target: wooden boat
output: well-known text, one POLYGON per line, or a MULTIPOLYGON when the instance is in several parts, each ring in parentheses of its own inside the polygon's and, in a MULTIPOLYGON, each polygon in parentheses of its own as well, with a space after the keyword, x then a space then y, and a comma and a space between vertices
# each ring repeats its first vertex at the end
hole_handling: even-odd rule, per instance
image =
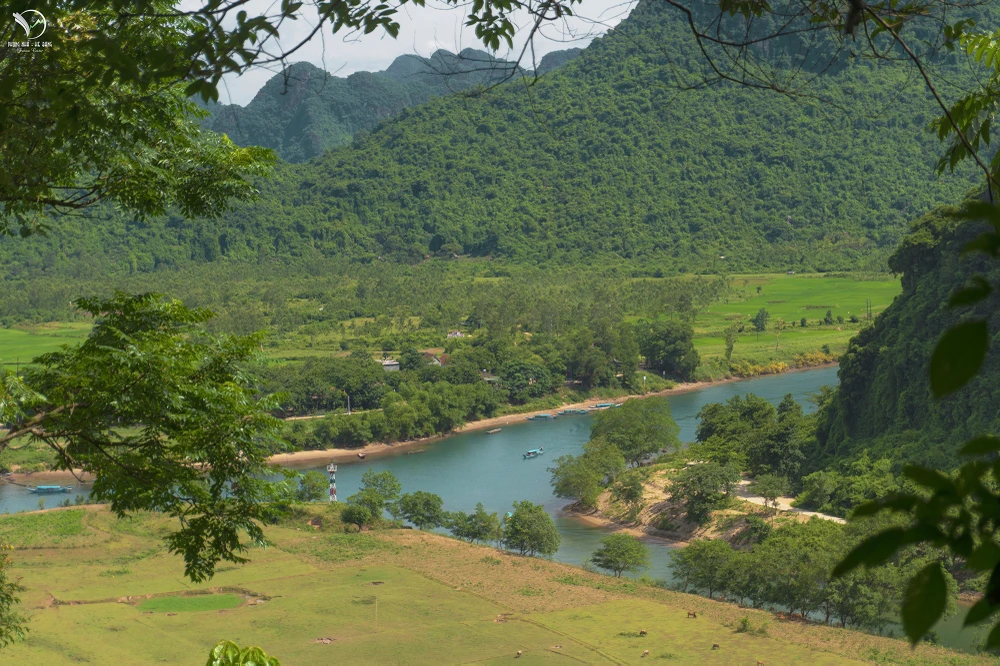
POLYGON ((534 458, 539 456, 544 453, 544 447, 538 447, 540 448, 530 450, 522 454, 524 459, 534 458))
POLYGON ((495 434, 501 432, 501 428, 495 428, 487 431, 487 434, 495 434))
POLYGON ((552 414, 539 414, 533 415, 528 417, 528 420, 553 420, 557 417, 552 414))
POLYGON ((67 493, 73 491, 73 486, 43 485, 37 486, 28 486, 27 488, 29 492, 39 494, 62 493, 67 493))
POLYGON ((364 459, 366 458, 366 454, 362 452, 360 452, 357 454, 360 459, 364 459))
POLYGON ((614 403, 610 402, 605 402, 607 403, 599 403, 594 405, 593 408, 596 409, 604 409, 609 408, 615 406, 614 403))
POLYGON ((422 453, 426 451, 426 449, 419 449, 415 450, 407 451, 407 455, 410 455, 422 453))

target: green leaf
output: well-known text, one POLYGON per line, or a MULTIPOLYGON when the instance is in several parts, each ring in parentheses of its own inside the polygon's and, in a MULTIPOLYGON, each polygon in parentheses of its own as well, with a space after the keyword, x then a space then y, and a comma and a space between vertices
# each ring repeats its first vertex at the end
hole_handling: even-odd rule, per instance
POLYGON ((987 637, 985 645, 986 649, 991 649, 995 648, 1000 647, 1000 624, 992 629, 987 637))
POLYGON ((964 455, 971 456, 988 454, 1000 451, 1000 438, 992 436, 981 436, 968 441, 959 451, 960 455, 964 455))
POLYGON ((913 465, 908 465, 904 470, 904 475, 919 484, 937 490, 950 490, 954 489, 954 482, 942 473, 936 470, 913 465))
POLYGON ((948 329, 939 341, 933 353, 930 364, 930 382, 932 391, 936 397, 940 397, 950 394, 962 387, 979 371, 988 349, 989 337, 987 325, 983 319, 961 323, 948 329))
POLYGON ((970 568, 977 571, 986 571, 994 569, 1000 561, 1000 546, 992 542, 987 541, 978 546, 967 559, 966 565, 970 568))
POLYGON ((974 220, 986 220, 996 225, 1000 225, 1000 208, 996 205, 983 201, 973 201, 967 203, 960 211, 953 213, 953 216, 961 219, 974 220))
POLYGON ((974 285, 959 290, 952 294, 949 300, 949 307, 957 307, 971 305, 987 298, 992 292, 992 288, 988 282, 981 276, 976 275, 972 279, 974 285))
POLYGON ((963 627, 976 624, 986 619, 1000 608, 991 604, 988 599, 982 598, 970 608, 963 622, 963 627))
POLYGON ((904 594, 901 612, 903 628, 911 643, 916 644, 934 625, 944 612, 947 600, 947 586, 940 564, 936 561, 925 567, 911 579, 904 594))
POLYGON ((862 565, 870 567, 880 565, 889 559, 896 551, 900 547, 906 544, 906 531, 901 528, 892 528, 868 538, 852 550, 835 568, 833 572, 834 577, 839 577, 862 565))

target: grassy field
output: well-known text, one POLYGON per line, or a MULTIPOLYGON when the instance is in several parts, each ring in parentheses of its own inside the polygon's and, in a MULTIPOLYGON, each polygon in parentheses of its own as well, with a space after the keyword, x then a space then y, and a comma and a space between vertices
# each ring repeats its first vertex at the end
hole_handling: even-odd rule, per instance
POLYGON ((747 359, 763 362, 773 360, 789 362, 798 354, 817 351, 827 344, 834 355, 843 352, 848 342, 865 323, 866 300, 870 301, 873 316, 884 310, 901 291, 899 279, 861 280, 850 277, 825 277, 821 275, 750 275, 733 277, 734 294, 699 312, 695 323, 696 347, 703 358, 715 358, 724 355, 725 344, 722 332, 735 321, 746 326, 735 345, 732 360, 737 361, 747 359), (749 321, 763 307, 770 315, 768 330, 758 336, 749 321), (825 326, 822 322, 828 309, 835 320, 840 315, 845 322, 825 326), (772 328, 779 318, 785 321, 786 327, 777 340, 772 328), (862 321, 850 324, 851 315, 855 315, 862 321), (799 323, 804 316, 808 325, 803 329, 799 323))
POLYGON ((6 329, 0 327, 0 364, 7 366, 23 365, 38 355, 57 350, 63 345, 79 343, 91 329, 88 323, 50 323, 32 326, 6 329))
MULTIPOLYGON (((734 322, 744 323, 745 329, 734 348, 733 361, 750 360, 763 363, 773 360, 792 362, 797 354, 815 352, 827 344, 834 355, 843 351, 848 341, 864 323, 848 322, 852 314, 864 319, 867 298, 871 301, 873 315, 887 307, 900 290, 898 279, 863 280, 848 276, 826 277, 819 275, 782 275, 742 275, 733 277, 733 291, 728 297, 699 312, 695 323, 696 347, 704 359, 718 358, 724 354, 723 330, 734 322), (753 332, 749 320, 762 306, 770 313, 770 326, 781 317, 787 324, 778 341, 771 329, 759 336, 753 332), (846 319, 844 324, 821 325, 827 309, 846 319), (801 317, 807 317, 807 328, 799 328, 801 317)), ((266 351, 277 362, 289 362, 317 356, 348 355, 341 343, 357 335, 363 335, 366 326, 375 321, 370 318, 358 318, 315 332, 310 327, 272 339, 266 351)), ((89 331, 89 323, 53 323, 13 329, 0 329, 0 363, 6 365, 23 364, 39 354, 58 349, 63 344, 78 342, 89 331)), ((412 317, 405 321, 393 320, 389 331, 395 333, 418 330, 420 318, 412 317)), ((391 354, 400 350, 384 350, 391 354)))
POLYGON ((103 510, 73 509, 0 517, 0 540, 14 544, 14 572, 27 588, 21 605, 31 618, 29 638, 1 653, 5 664, 203 664, 209 647, 222 638, 259 645, 286 665, 326 663, 501 663, 523 650, 522 663, 642 663, 642 651, 649 650, 650 661, 701 664, 773 664, 926 663, 973 664, 987 661, 929 646, 912 650, 903 642, 830 627, 779 620, 767 613, 673 592, 633 580, 619 580, 548 561, 521 557, 410 529, 345 534, 334 509, 318 505, 285 524, 267 529, 273 546, 250 552, 251 564, 222 566, 212 582, 196 586, 182 577, 180 560, 163 552, 161 541, 167 523, 156 517, 119 522, 103 510), (753 631, 740 633, 735 630, 741 617, 749 615, 753 631), (322 518, 324 525, 316 530, 305 523, 314 515, 322 518), (688 619, 687 610, 698 611, 698 619, 688 619))

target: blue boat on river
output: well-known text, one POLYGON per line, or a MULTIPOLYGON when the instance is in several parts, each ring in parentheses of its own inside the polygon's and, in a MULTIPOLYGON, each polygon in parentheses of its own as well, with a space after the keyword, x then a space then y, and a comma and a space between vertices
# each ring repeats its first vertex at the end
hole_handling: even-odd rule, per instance
POLYGON ((530 450, 522 454, 524 459, 534 458, 539 456, 544 453, 544 447, 538 447, 540 448, 530 450))
POLYGON ((557 417, 552 414, 537 414, 528 417, 527 416, 528 420, 553 420, 557 417))
POLYGON ((38 494, 63 493, 67 493, 73 491, 73 486, 43 485, 37 486, 28 486, 27 488, 29 492, 38 494))

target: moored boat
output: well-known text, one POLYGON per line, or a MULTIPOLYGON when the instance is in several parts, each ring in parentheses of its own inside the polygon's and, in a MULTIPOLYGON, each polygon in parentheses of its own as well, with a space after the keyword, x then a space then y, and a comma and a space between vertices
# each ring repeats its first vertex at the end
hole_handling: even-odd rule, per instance
POLYGON ((43 485, 37 486, 28 486, 27 488, 29 492, 39 494, 58 493, 63 492, 67 493, 73 491, 73 486, 43 485))
POLYGON ((528 417, 528 420, 552 420, 556 418, 556 415, 546 413, 544 414, 539 414, 533 415, 528 417))
POLYGON ((501 432, 501 428, 495 428, 487 431, 487 434, 495 434, 501 432))

